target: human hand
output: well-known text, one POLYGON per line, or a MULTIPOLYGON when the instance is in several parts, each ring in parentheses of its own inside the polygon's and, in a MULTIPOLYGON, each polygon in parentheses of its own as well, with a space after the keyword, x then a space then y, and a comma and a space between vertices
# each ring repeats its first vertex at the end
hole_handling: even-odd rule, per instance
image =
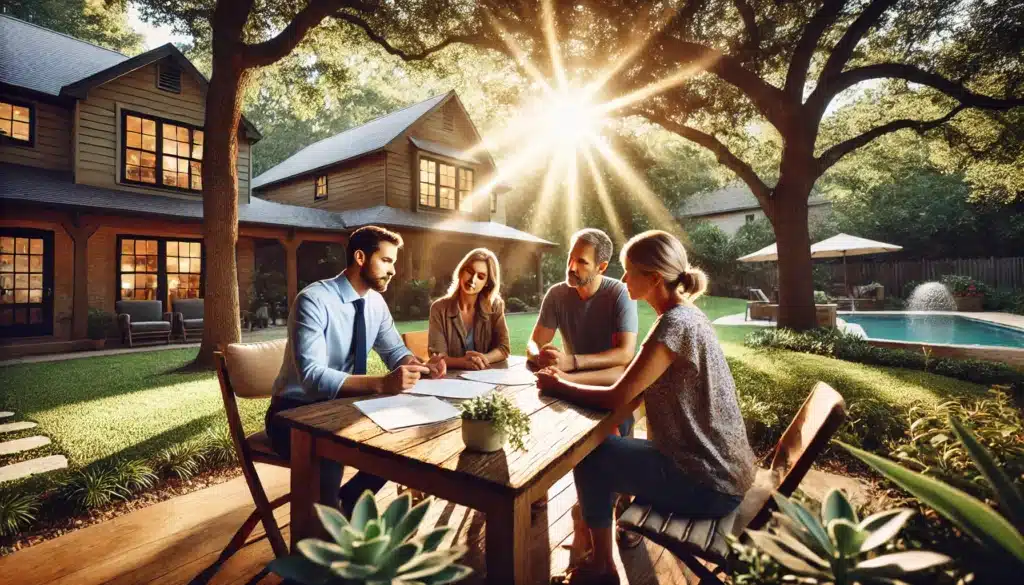
POLYGON ((564 372, 573 370, 574 361, 571 355, 565 353, 560 349, 551 345, 543 347, 538 361, 542 367, 554 367, 564 372))
POLYGON ((487 369, 490 366, 484 354, 474 351, 466 351, 465 358, 470 369, 479 370, 487 369))
POLYGON ((413 363, 399 366, 384 377, 381 393, 386 394, 398 394, 406 390, 413 388, 423 374, 430 374, 430 369, 423 365, 413 363))
POLYGON ((554 367, 546 367, 536 372, 538 388, 543 392, 549 392, 557 388, 561 385, 562 381, 560 377, 564 375, 564 372, 554 367))
POLYGON ((444 377, 447 372, 447 366, 445 356, 439 354, 431 357, 426 366, 430 371, 430 375, 432 379, 436 379, 444 377))

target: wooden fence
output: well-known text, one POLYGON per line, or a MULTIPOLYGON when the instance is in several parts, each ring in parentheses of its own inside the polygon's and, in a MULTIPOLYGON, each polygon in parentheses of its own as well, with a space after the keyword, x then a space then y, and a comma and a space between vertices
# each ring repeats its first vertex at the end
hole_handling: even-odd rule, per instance
MULTIPOLYGON (((847 273, 851 287, 876 281, 885 287, 886 296, 902 296, 908 283, 934 281, 948 274, 967 275, 997 289, 1024 290, 1024 256, 1001 258, 947 259, 935 260, 877 261, 863 261, 857 262, 847 259, 847 273)), ((774 290, 777 285, 778 277, 775 263, 763 263, 746 269, 740 279, 744 288, 756 287, 766 291, 774 290)), ((825 280, 835 283, 843 283, 843 261, 816 261, 814 262, 816 280, 825 280)))

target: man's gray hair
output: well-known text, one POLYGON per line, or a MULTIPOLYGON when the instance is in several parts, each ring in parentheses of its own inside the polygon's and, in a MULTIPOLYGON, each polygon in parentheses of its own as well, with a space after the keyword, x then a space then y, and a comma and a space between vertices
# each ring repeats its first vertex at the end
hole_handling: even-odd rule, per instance
POLYGON ((576 232, 571 238, 570 243, 570 248, 574 246, 579 239, 593 246, 595 250, 595 261, 597 265, 611 260, 613 249, 613 243, 609 236, 601 230, 594 228, 586 228, 576 232))

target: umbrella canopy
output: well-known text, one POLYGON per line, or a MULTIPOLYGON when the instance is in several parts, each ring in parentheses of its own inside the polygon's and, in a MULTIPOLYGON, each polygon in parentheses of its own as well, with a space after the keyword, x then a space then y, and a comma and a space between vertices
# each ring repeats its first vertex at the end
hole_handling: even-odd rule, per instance
MULTIPOLYGON (((840 234, 811 245, 811 258, 819 259, 893 252, 901 250, 901 246, 880 242, 846 234, 840 234)), ((778 260, 777 245, 773 244, 752 253, 741 257, 738 261, 749 262, 766 262, 778 260)))

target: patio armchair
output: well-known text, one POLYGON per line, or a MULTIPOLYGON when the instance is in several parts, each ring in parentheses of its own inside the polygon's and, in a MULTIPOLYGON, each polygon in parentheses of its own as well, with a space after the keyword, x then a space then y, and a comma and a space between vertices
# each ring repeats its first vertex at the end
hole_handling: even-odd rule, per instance
POLYGON ((727 534, 741 537, 746 529, 757 529, 765 524, 775 509, 771 494, 776 491, 785 496, 790 496, 803 479, 814 460, 821 452, 846 417, 845 403, 841 395, 825 383, 818 382, 775 447, 768 470, 758 467, 755 481, 736 510, 722 518, 696 519, 677 517, 641 503, 633 503, 619 519, 618 526, 641 535, 664 547, 687 565, 702 582, 723 582, 717 575, 724 572, 723 566, 729 553, 727 534), (704 563, 715 564, 715 571, 710 570, 704 563))
POLYGON ((122 300, 115 303, 118 327, 121 336, 122 342, 133 348, 135 341, 150 340, 162 340, 169 345, 172 333, 172 313, 163 311, 162 302, 157 300, 122 300))
POLYGON ((746 310, 745 320, 774 320, 777 310, 773 310, 773 305, 765 293, 760 288, 750 288, 748 291, 748 300, 746 310))
POLYGON ((200 298, 192 299, 175 299, 172 303, 172 309, 174 321, 174 329, 181 337, 182 341, 187 342, 190 333, 195 337, 201 338, 204 326, 204 299, 200 298))
POLYGON ((415 356, 421 360, 426 361, 430 358, 428 347, 428 331, 421 330, 404 333, 402 335, 402 341, 406 346, 415 356))

